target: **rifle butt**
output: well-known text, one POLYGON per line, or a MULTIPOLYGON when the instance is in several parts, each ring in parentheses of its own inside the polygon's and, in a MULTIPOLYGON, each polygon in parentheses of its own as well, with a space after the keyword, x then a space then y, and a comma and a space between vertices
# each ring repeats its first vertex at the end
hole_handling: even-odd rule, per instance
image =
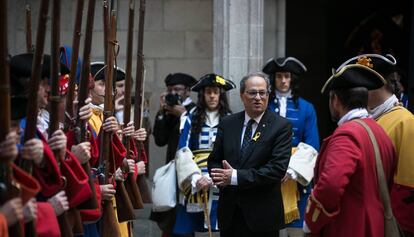
POLYGON ((74 236, 72 230, 67 213, 68 212, 65 212, 56 218, 58 218, 59 227, 61 232, 61 237, 72 237, 74 236))
POLYGON ((25 226, 24 230, 25 237, 37 237, 36 225, 35 221, 31 221, 25 224, 25 226))
POLYGON ((113 206, 112 200, 104 200, 102 208, 103 208, 102 212, 103 211, 101 219, 102 219, 101 226, 101 231, 102 237, 121 237, 121 236, 119 228, 117 221, 115 217, 115 212, 113 206))
POLYGON ((132 204, 125 187, 123 181, 116 181, 117 183, 116 192, 115 196, 117 209, 118 218, 118 222, 133 221, 135 218, 134 210, 132 204))
POLYGON ((24 237, 24 233, 22 224, 20 223, 22 222, 17 222, 17 223, 10 227, 9 228, 9 236, 24 237))
POLYGON ((150 190, 147 182, 146 179, 145 175, 139 175, 137 179, 138 188, 139 188, 143 202, 144 203, 152 203, 151 191, 150 190))
POLYGON ((68 216, 70 223, 71 228, 73 233, 76 235, 80 235, 84 232, 80 214, 79 210, 78 210, 75 208, 70 208, 68 212, 68 216))
POLYGON ((142 209, 144 208, 144 204, 142 199, 140 191, 137 184, 134 179, 134 175, 130 173, 129 173, 126 181, 125 182, 125 187, 131 201, 134 209, 142 209))
POLYGON ((88 183, 91 189, 92 193, 92 197, 86 201, 78 205, 77 208, 82 210, 85 209, 97 209, 98 207, 96 192, 94 183, 91 176, 91 169, 89 163, 84 163, 86 164, 82 164, 82 166, 84 170, 88 175, 89 176, 88 183))

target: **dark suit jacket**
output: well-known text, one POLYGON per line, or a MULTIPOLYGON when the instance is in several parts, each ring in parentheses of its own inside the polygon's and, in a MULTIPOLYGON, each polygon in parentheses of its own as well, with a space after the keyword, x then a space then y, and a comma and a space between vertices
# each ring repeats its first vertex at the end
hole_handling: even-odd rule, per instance
POLYGON ((243 157, 240 153, 241 137, 245 115, 244 111, 224 118, 219 125, 216 139, 213 150, 208 159, 208 166, 210 174, 212 168, 222 168, 222 160, 227 160, 232 167, 237 170, 237 176, 238 186, 233 186, 230 185, 220 189, 220 194, 218 208, 218 213, 219 229, 226 230, 230 225, 236 205, 241 209, 249 229, 255 232, 260 232, 273 231, 281 228, 284 224, 284 212, 281 194, 280 183, 286 172, 291 154, 291 140, 292 132, 290 122, 273 112, 266 110, 255 132, 255 135, 260 132, 260 137, 250 145, 243 157))

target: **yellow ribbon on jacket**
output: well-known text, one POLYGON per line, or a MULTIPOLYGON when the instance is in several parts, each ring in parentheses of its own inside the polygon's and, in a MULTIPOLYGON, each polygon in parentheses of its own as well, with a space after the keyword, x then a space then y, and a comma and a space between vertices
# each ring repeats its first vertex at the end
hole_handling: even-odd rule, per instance
MULTIPOLYGON (((284 207, 285 223, 286 224, 293 222, 295 220, 300 219, 300 214, 299 209, 297 203, 299 199, 299 194, 297 188, 297 182, 293 180, 289 179, 288 180, 282 183, 281 186, 281 190, 283 203, 284 207)), ((296 152, 297 148, 295 147, 293 148, 292 149, 292 155, 296 152)))

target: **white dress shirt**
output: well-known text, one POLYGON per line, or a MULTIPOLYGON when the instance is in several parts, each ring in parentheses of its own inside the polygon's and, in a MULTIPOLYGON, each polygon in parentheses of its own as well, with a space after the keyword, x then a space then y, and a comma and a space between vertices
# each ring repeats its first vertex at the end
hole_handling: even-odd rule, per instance
MULTIPOLYGON (((253 136, 259 124, 261 119, 263 116, 265 112, 264 112, 257 117, 255 118, 251 118, 245 111, 245 117, 243 125, 243 129, 242 131, 240 144, 242 144, 244 135, 247 125, 250 120, 251 119, 255 120, 255 123, 252 124, 252 131, 251 136, 253 136)), ((235 169, 233 169, 232 174, 230 185, 238 185, 237 178, 237 170, 235 169)))

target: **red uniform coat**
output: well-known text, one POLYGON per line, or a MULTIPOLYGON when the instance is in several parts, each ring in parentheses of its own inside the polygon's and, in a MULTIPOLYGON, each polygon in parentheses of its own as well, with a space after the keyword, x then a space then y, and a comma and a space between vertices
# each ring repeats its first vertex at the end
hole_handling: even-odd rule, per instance
POLYGON ((36 227, 37 237, 59 237, 62 235, 61 234, 55 212, 51 204, 47 202, 37 202, 38 210, 37 216, 36 227))
POLYGON ((8 226, 7 221, 4 215, 0 213, 0 236, 4 237, 8 237, 9 236, 8 233, 8 226))
POLYGON ((37 179, 40 184, 42 188, 41 192, 44 197, 49 198, 57 193, 63 186, 63 182, 61 178, 61 173, 58 164, 54 155, 52 151, 43 137, 39 138, 43 141, 44 151, 44 158, 43 162, 44 166, 40 167, 36 165, 34 165, 33 173, 35 178, 37 179))
MULTIPOLYGON (((101 213, 101 198, 100 187, 97 178, 94 179, 94 184, 98 206, 96 209, 80 210, 80 211, 82 222, 95 222, 100 219, 101 213)), ((91 158, 89 161, 91 168, 95 166, 97 164, 99 157, 99 149, 96 138, 93 137, 93 136, 89 136, 89 141, 91 145, 91 158)), ((67 148, 70 150, 73 145, 74 145, 75 141, 75 135, 72 129, 66 133, 67 139, 67 148)), ((89 132, 91 132, 90 128, 88 127, 89 132)))
MULTIPOLYGON (((312 236, 355 237, 379 237, 384 236, 384 223, 383 206, 380 198, 373 146, 366 130, 359 124, 349 121, 338 127, 331 136, 324 140, 315 168, 315 186, 309 199, 305 217, 306 224, 312 232, 312 236)), ((372 130, 378 142, 386 178, 391 188, 396 162, 396 155, 392 142, 382 128, 372 119, 363 119, 372 130)))

